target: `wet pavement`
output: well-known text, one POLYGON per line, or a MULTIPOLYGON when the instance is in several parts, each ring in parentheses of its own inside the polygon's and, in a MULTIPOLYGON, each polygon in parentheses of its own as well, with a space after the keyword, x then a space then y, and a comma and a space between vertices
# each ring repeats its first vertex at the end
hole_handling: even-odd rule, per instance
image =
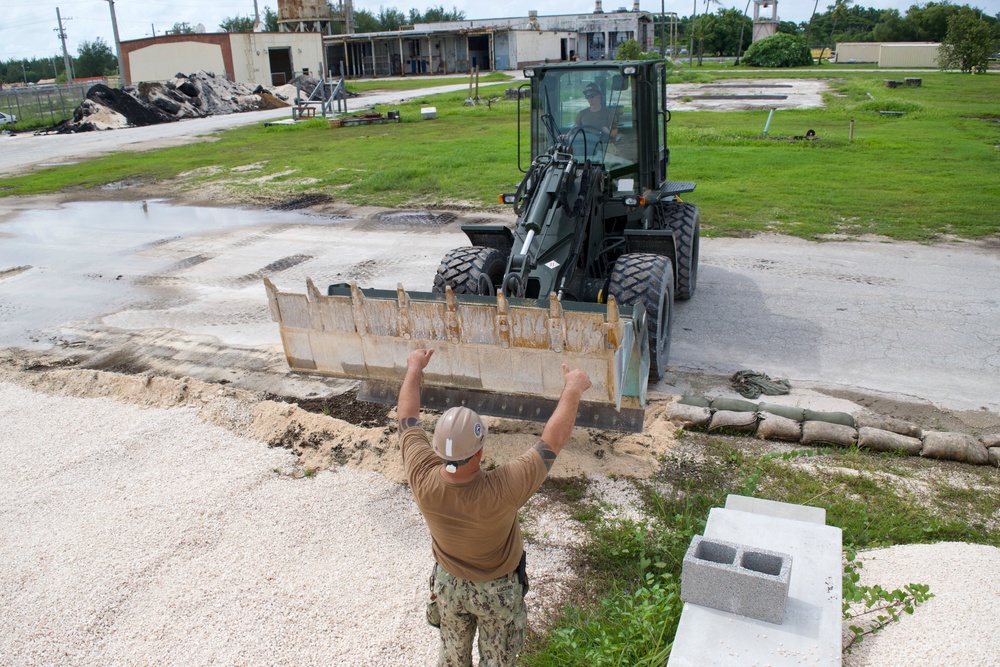
MULTIPOLYGON (((329 392, 321 380, 288 375, 276 326, 271 320, 262 280, 266 275, 283 291, 302 292, 309 277, 322 289, 329 283, 355 281, 367 287, 429 290, 441 257, 449 250, 468 243, 458 226, 475 221, 505 222, 505 218, 422 211, 357 210, 356 214, 322 215, 300 212, 181 207, 154 202, 73 203, 62 208, 24 211, 0 225, 0 346, 36 349, 68 347, 94 367, 165 372, 293 395, 329 392)), ((877 392, 960 410, 1000 409, 1000 249, 983 244, 960 243, 932 246, 909 243, 851 242, 813 243, 785 237, 768 236, 751 239, 703 239, 698 291, 690 302, 677 303, 669 376, 655 388, 661 391, 705 390, 705 378, 722 377, 749 368, 849 399, 859 392, 877 392)))

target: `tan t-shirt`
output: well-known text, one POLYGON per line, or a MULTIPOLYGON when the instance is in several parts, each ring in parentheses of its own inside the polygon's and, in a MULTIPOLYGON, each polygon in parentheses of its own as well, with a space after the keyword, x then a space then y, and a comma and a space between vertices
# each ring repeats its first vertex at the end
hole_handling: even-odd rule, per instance
POLYGON ((463 485, 447 482, 440 470, 446 464, 432 450, 428 434, 420 426, 405 430, 401 437, 401 447, 405 471, 417 504, 430 530, 434 557, 438 564, 455 577, 478 582, 488 581, 509 574, 516 569, 523 551, 523 541, 517 518, 517 512, 543 482, 548 472, 538 452, 532 448, 516 459, 489 471, 482 470, 477 477, 463 485))

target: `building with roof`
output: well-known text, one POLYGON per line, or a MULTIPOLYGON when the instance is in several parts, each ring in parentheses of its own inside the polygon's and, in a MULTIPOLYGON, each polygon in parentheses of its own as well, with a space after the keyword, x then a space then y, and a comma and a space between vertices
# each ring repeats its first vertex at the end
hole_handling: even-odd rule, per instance
POLYGON ((597 0, 593 13, 544 16, 529 11, 529 16, 417 24, 397 31, 331 35, 324 36, 328 69, 335 76, 360 77, 466 73, 476 69, 480 71, 516 69, 545 62, 612 59, 619 45, 630 39, 636 40, 644 50, 653 50, 653 14, 639 10, 639 2, 634 2, 632 10, 622 8, 609 12, 603 10, 601 0, 597 0))

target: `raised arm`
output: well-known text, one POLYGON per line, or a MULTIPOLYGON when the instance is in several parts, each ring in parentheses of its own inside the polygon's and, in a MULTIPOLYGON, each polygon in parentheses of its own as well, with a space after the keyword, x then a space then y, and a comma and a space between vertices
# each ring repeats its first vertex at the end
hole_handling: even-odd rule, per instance
POLYGON ((567 366, 563 363, 562 368, 564 375, 564 388, 561 394, 556 408, 544 427, 541 439, 533 447, 539 452, 547 471, 551 469, 556 457, 568 441, 573 429, 582 395, 592 384, 586 373, 580 369, 569 370, 567 366))
POLYGON ((422 371, 428 364, 434 351, 433 349, 415 349, 407 356, 407 371, 399 394, 397 410, 400 432, 417 425, 419 421, 421 378, 422 371))

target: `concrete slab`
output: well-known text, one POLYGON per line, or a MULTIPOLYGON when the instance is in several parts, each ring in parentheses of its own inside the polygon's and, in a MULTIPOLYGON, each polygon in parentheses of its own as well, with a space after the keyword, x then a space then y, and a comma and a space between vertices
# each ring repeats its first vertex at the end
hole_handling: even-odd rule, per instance
POLYGON ((809 522, 825 526, 825 509, 744 496, 729 494, 725 505, 726 509, 746 512, 774 517, 809 522))
POLYGON ((815 523, 715 507, 711 512, 704 532, 705 537, 734 542, 791 555, 794 563, 791 575, 784 623, 777 625, 685 602, 668 667, 749 667, 805 665, 812 667, 841 667, 842 537, 840 529, 815 523))

